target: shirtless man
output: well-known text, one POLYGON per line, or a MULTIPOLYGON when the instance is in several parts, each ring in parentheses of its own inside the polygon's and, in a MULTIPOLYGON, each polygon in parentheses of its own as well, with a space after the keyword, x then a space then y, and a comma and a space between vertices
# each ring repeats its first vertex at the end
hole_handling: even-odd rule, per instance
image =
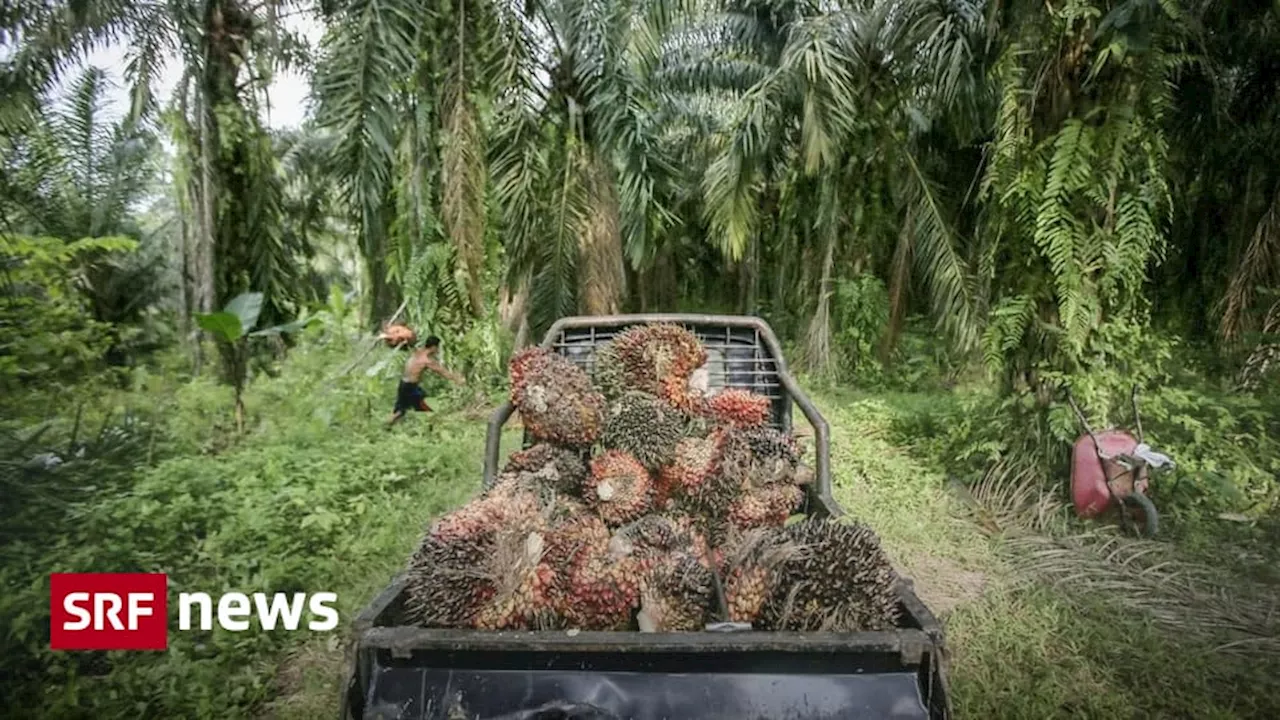
POLYGON ((444 368, 436 359, 440 342, 439 338, 433 335, 428 337, 420 348, 415 348, 407 362, 399 385, 394 409, 387 423, 388 429, 404 417, 408 410, 413 409, 420 412, 427 412, 431 410, 425 401, 425 393, 419 384, 424 370, 429 370, 455 383, 464 384, 464 378, 444 368))

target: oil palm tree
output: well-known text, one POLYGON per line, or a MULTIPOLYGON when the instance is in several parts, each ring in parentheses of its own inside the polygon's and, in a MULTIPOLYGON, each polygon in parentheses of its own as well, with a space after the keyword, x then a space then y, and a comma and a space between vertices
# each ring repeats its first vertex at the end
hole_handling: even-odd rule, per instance
MULTIPOLYGON (((905 2, 801 3, 756 1, 729 3, 693 36, 704 42, 704 53, 682 49, 670 73, 700 87, 732 91, 737 96, 737 117, 718 157, 706 168, 705 207, 714 241, 730 259, 770 257, 779 265, 770 271, 806 286, 808 356, 813 365, 826 365, 830 352, 830 299, 837 260, 873 256, 902 239, 894 261, 901 268, 914 261, 939 323, 961 347, 972 342, 976 322, 964 255, 952 229, 953 199, 945 197, 927 173, 926 157, 930 150, 920 126, 944 114, 965 92, 972 92, 976 33, 980 16, 966 3, 905 2), (804 258, 804 267, 788 266, 789 258, 804 258)), ((890 272, 897 304, 905 301, 908 273, 890 272)))
MULTIPOLYGON (((6 86, 24 91, 49 89, 93 47, 105 41, 125 45, 131 104, 127 117, 130 124, 154 120, 159 108, 152 89, 164 60, 176 53, 184 69, 178 100, 190 190, 189 207, 197 209, 193 267, 199 288, 193 310, 207 312, 249 289, 265 293, 264 321, 278 321, 292 315, 292 293, 297 284, 293 256, 303 248, 287 247, 279 228, 280 187, 275 176, 270 140, 261 123, 258 107, 269 72, 281 62, 296 59, 299 44, 276 21, 285 2, 250 3, 245 0, 167 0, 151 3, 105 0, 101 2, 49 2, 4 16, 4 31, 17 39, 17 47, 2 73, 6 86)), ((227 355, 235 350, 223 346, 224 369, 246 366, 227 355)))
POLYGON ((535 335, 556 316, 576 312, 603 314, 618 312, 626 303, 628 266, 638 270, 653 260, 656 241, 673 218, 660 187, 672 175, 674 166, 659 144, 652 84, 662 33, 682 8, 659 1, 554 0, 530 4, 511 21, 524 42, 513 82, 498 98, 491 144, 495 199, 501 215, 512 284, 529 283, 531 322, 535 335))
MULTIPOLYGON (((71 85, 65 100, 44 96, 21 134, 0 134, 0 208, 5 232, 56 238, 69 245, 85 239, 127 238, 140 245, 136 251, 125 253, 82 254, 76 280, 94 320, 115 325, 137 322, 145 309, 159 303, 167 292, 162 279, 168 259, 134 219, 134 212, 156 180, 156 136, 146 129, 127 121, 105 122, 102 115, 108 81, 103 71, 89 66, 71 85)), ((126 349, 117 335, 107 357, 114 361, 124 360, 126 349)))

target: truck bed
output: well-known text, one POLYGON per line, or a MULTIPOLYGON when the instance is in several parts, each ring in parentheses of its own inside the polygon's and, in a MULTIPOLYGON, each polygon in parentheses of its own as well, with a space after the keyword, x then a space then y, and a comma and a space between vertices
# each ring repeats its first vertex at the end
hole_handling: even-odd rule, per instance
POLYGON ((364 610, 354 623, 358 641, 353 644, 352 673, 344 693, 343 720, 549 720, 553 718, 660 720, 838 720, 858 718, 949 718, 939 626, 930 612, 919 602, 908 580, 899 584, 904 626, 893 631, 853 633, 732 632, 666 633, 606 632, 486 632, 421 628, 399 625, 405 587, 399 577, 364 610))

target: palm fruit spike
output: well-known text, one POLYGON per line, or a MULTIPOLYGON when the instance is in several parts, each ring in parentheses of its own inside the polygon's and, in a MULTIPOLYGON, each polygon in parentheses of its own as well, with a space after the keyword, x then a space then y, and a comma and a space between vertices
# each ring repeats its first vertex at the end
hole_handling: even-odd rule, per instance
POLYGON ((598 437, 602 428, 604 399, 593 387, 585 373, 573 363, 547 350, 539 348, 540 352, 522 351, 511 363, 512 384, 511 397, 513 403, 519 411, 526 428, 535 438, 570 447, 583 447, 591 445, 598 437))
POLYGON ((737 388, 726 388, 714 396, 707 402, 707 412, 719 422, 743 428, 763 426, 769 419, 771 411, 771 401, 768 397, 737 388))
POLYGON ((748 490, 729 507, 727 520, 735 528, 741 530, 763 527, 781 527, 798 507, 803 497, 803 492, 795 485, 772 485, 766 487, 748 490))
POLYGON ((406 612, 410 621, 421 626, 454 628, 469 627, 476 614, 495 593, 497 589, 475 570, 490 556, 493 542, 493 534, 465 538, 459 537, 443 539, 429 534, 423 540, 410 562, 406 575, 406 587, 407 591, 406 612))
POLYGON ((633 614, 639 603, 639 583, 645 563, 634 558, 613 559, 600 555, 588 555, 581 558, 571 569, 567 584, 568 592, 559 609, 568 627, 585 630, 625 630, 631 627, 633 614))
POLYGON ((606 448, 622 450, 631 454, 650 470, 654 470, 671 459, 676 443, 682 438, 684 422, 683 415, 658 397, 635 391, 631 391, 624 394, 610 406, 601 440, 606 448))
POLYGON ((799 551, 797 547, 779 528, 762 528, 741 532, 733 532, 722 548, 720 565, 724 574, 724 593, 730 621, 756 624, 773 591, 778 569, 799 551))
POLYGON ((543 558, 545 543, 544 530, 526 531, 511 529, 499 532, 488 556, 481 566, 481 574, 495 589, 493 595, 484 602, 471 622, 476 629, 491 630, 545 628, 553 624, 553 587, 556 572, 543 558))
POLYGON ((526 449, 512 453, 502 473, 524 472, 533 474, 546 482, 549 487, 561 492, 578 492, 587 474, 587 465, 578 453, 546 443, 538 443, 526 449))
POLYGON ((595 353, 593 368, 593 380, 600 391, 607 399, 613 400, 621 396, 626 391, 626 381, 625 372, 615 346, 612 341, 598 347, 595 353))
POLYGON ((626 452, 610 450, 591 461, 591 472, 584 489, 584 501, 610 526, 618 526, 639 518, 652 508, 653 484, 648 472, 640 462, 626 452))
POLYGON ((696 552, 695 531, 691 525, 663 515, 649 514, 623 526, 614 531, 609 542, 609 553, 615 557, 634 556, 644 558, 665 555, 675 551, 696 552))
POLYGON ((779 630, 848 632, 889 629, 895 626, 901 615, 895 585, 898 577, 874 532, 862 524, 810 519, 784 528, 781 533, 805 550, 779 566, 776 584, 762 611, 762 619, 769 628, 779 630))
POLYGON ((714 583, 711 570, 694 555, 687 552, 676 552, 659 557, 651 568, 646 570, 641 583, 640 610, 636 615, 641 632, 665 632, 696 631, 704 628, 714 594, 714 583))
POLYGON ((753 456, 757 459, 781 459, 794 465, 800 461, 801 453, 794 436, 771 427, 756 427, 743 430, 741 435, 751 449, 753 456))

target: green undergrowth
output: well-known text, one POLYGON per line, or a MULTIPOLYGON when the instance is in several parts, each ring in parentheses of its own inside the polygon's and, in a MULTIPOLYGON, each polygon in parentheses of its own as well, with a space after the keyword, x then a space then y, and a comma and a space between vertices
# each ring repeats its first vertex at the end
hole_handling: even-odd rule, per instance
MULTIPOLYGON (((85 408, 83 424, 124 415, 149 418, 157 429, 150 453, 122 477, 76 495, 70 502, 47 505, 42 526, 31 517, 24 535, 5 538, 1 608, 8 622, 3 651, 6 704, 26 717, 74 718, 159 717, 216 718, 255 717, 292 692, 288 654, 308 640, 318 640, 337 657, 351 619, 404 565, 426 522, 479 490, 485 425, 468 411, 469 397, 432 396, 437 414, 413 414, 392 431, 384 428, 403 356, 378 349, 349 373, 340 372, 360 351, 341 339, 295 352, 277 377, 259 377, 246 396, 249 422, 243 437, 231 434, 230 394, 208 379, 177 383, 168 375, 138 376, 131 392, 102 392, 85 408), (246 631, 178 632, 172 623, 168 651, 161 653, 54 653, 48 650, 48 575, 52 572, 167 572, 171 603, 179 592, 335 592, 343 627, 332 633, 246 631)), ((71 421, 58 416, 39 442, 68 459, 38 482, 94 483, 93 467, 78 476, 78 461, 62 449, 71 421)), ((337 666, 329 662, 322 671, 334 675, 337 666)), ((324 698, 331 715, 335 694, 324 698)))
MULTIPOLYGON (((1046 718, 1050 717, 1209 718, 1280 716, 1275 665, 1264 651, 1241 655, 1223 652, 1181 623, 1196 624, 1193 604, 1186 615, 1158 619, 1126 606, 1118 592, 1151 592, 1147 586, 1124 584, 1124 567, 1109 568, 1105 590, 1081 587, 1096 568, 1081 557, 1076 583, 1055 584, 1048 572, 1037 572, 1037 559, 1003 532, 983 532, 946 480, 949 468, 925 441, 913 447, 902 434, 903 427, 918 426, 929 409, 944 417, 951 398, 923 395, 824 393, 819 402, 833 432, 832 460, 836 497, 851 516, 876 528, 895 563, 913 580, 918 594, 943 620, 951 657, 951 685, 959 717, 1046 718)), ((1057 517, 1044 524, 1066 534, 1080 528, 1067 517, 1057 517)), ((1066 510, 1051 500, 1044 506, 1063 516, 1066 510)))

